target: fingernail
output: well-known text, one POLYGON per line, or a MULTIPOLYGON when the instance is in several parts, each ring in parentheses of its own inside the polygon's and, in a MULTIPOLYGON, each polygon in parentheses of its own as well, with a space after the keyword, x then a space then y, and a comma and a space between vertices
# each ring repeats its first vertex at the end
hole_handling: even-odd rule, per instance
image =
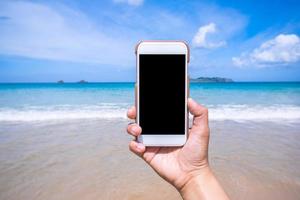
POLYGON ((137 149, 142 150, 144 149, 144 145, 141 143, 137 143, 137 147, 136 145, 137 149))

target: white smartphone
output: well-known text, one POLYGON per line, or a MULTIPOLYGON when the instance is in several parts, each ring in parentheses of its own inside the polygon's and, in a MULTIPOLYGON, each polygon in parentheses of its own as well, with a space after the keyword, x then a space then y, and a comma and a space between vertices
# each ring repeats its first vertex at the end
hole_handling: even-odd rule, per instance
POLYGON ((136 101, 137 115, 136 122, 142 127, 142 134, 136 139, 146 146, 181 146, 185 144, 187 138, 188 128, 188 117, 187 100, 189 93, 188 67, 189 57, 189 49, 186 43, 179 41, 142 41, 136 47, 137 73, 136 82, 136 101))

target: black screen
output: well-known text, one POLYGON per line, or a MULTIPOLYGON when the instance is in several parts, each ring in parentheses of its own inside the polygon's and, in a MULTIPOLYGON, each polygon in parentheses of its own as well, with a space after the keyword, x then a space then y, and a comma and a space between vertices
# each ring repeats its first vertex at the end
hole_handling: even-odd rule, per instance
POLYGON ((173 55, 158 55, 140 54, 139 59, 139 123, 142 128, 142 134, 168 135, 181 134, 185 134, 185 58, 185 54, 173 55))

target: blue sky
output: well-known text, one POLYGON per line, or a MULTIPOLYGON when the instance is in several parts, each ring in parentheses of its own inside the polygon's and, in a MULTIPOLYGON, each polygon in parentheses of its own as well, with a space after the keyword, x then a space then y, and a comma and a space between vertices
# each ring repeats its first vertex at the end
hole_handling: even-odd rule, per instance
POLYGON ((179 0, 167 1, 143 0, 112 0, 90 1, 79 0, 51 1, 9 1, 0 1, 0 82, 50 82, 59 80, 76 81, 83 79, 90 81, 135 81, 135 61, 134 48, 137 41, 153 39, 184 40, 189 43, 191 50, 191 61, 189 67, 190 77, 209 76, 218 76, 232 78, 237 81, 300 81, 300 1, 231 1, 227 0, 215 1, 183 1, 179 0))

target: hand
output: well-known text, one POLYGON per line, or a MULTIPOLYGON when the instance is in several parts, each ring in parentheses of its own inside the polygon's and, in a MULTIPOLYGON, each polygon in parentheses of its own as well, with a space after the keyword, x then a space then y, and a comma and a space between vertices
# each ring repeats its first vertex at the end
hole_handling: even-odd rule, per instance
MULTIPOLYGON (((208 119, 208 110, 190 98, 188 100, 188 106, 189 110, 194 117, 193 120, 193 125, 189 132, 187 143, 182 147, 146 147, 141 143, 136 142, 135 140, 130 142, 129 146, 130 150, 142 158, 163 178, 174 186, 178 191, 182 191, 185 185, 191 181, 194 177, 203 176, 211 171, 209 170, 208 157, 209 132, 208 119)), ((141 134, 142 130, 136 123, 128 125, 127 132, 131 135, 136 137, 141 134)), ((130 119, 136 119, 136 108, 132 107, 127 114, 130 119)))

